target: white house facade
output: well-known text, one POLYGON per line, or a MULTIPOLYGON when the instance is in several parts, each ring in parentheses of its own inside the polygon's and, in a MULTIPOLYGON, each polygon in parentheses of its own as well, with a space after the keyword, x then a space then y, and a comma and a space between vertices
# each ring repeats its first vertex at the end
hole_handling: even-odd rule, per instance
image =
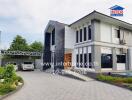
POLYGON ((119 20, 103 14, 96 11, 93 11, 93 12, 84 17, 69 25, 68 25, 54 21, 50 21, 47 26, 44 33, 44 39, 45 37, 44 45, 45 49, 44 50, 44 63, 52 63, 49 65, 44 65, 44 69, 51 68, 57 69, 57 68, 61 69, 65 69, 69 67, 80 68, 93 69, 96 71, 108 70, 121 71, 128 70, 132 70, 132 24, 119 20))

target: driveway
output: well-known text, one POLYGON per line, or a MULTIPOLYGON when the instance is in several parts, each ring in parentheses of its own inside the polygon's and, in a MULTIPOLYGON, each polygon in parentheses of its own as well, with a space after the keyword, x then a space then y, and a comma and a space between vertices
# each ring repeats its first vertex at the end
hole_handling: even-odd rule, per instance
POLYGON ((23 88, 19 91, 13 95, 5 99, 6 100, 132 100, 132 92, 126 89, 125 89, 111 85, 104 83, 96 81, 91 81, 85 82, 69 78, 57 75, 52 75, 47 73, 36 71, 32 72, 18 72, 18 74, 22 76, 25 82, 25 84, 23 88))

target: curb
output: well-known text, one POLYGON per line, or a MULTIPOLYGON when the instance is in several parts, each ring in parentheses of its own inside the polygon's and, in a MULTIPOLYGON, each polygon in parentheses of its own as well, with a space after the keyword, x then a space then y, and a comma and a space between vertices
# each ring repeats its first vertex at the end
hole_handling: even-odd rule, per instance
POLYGON ((0 97, 0 100, 2 100, 13 94, 14 94, 18 91, 24 86, 24 81, 23 84, 20 86, 15 90, 7 94, 0 97))

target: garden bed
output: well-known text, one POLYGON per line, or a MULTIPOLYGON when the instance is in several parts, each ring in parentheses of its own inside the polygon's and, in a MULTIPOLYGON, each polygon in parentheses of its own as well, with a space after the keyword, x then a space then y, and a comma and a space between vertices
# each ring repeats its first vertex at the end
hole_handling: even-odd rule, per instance
POLYGON ((105 82, 116 85, 117 86, 118 86, 132 90, 132 77, 125 77, 113 76, 100 74, 97 76, 97 80, 105 82))
POLYGON ((23 85, 23 79, 19 76, 17 75, 14 69, 14 66, 12 65, 8 65, 4 67, 0 67, 0 95, 2 96, 10 93, 17 90, 17 89, 23 85))

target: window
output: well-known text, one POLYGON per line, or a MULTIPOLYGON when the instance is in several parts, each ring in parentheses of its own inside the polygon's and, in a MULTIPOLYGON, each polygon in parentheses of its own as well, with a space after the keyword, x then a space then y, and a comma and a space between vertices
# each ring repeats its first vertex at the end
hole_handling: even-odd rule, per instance
POLYGON ((78 43, 78 31, 76 31, 76 43, 78 43))
POLYGON ((79 67, 79 56, 80 55, 76 54, 76 66, 79 67))
POLYGON ((101 64, 102 68, 112 68, 112 54, 102 54, 101 57, 101 64))
POLYGON ((91 40, 91 25, 89 25, 88 28, 88 40, 91 40))
POLYGON ((120 38, 120 30, 117 30, 117 38, 120 38))
POLYGON ((84 41, 86 41, 87 37, 87 30, 85 26, 84 28, 84 41))
POLYGON ((116 38, 120 38, 120 30, 116 30, 115 28, 115 36, 116 38))
POLYGON ((89 55, 89 68, 93 67, 92 66, 92 62, 91 64, 92 60, 92 57, 90 52, 89 55))
POLYGON ((83 59, 83 55, 81 53, 80 55, 80 67, 82 67, 83 59))
POLYGON ((80 29, 80 42, 82 42, 82 29, 80 29))
POLYGON ((52 32, 52 45, 55 45, 55 28, 52 32))
POLYGON ((84 67, 87 68, 87 54, 85 52, 84 57, 84 67))
POLYGON ((117 63, 126 63, 126 56, 124 55, 117 55, 117 63))

